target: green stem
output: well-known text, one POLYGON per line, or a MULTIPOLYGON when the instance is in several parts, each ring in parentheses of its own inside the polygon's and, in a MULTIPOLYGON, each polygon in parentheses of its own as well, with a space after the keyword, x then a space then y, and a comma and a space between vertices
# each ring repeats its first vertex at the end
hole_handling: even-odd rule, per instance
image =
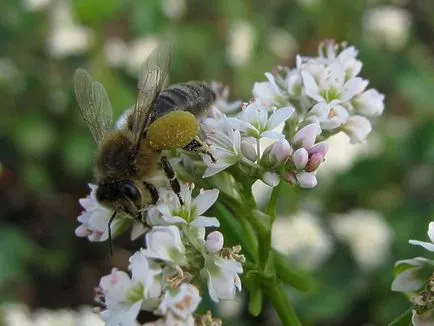
POLYGON ((283 326, 302 326, 287 296, 284 292, 282 287, 276 284, 276 285, 269 287, 264 288, 265 291, 268 298, 274 307, 280 318, 283 326))
POLYGON ((276 207, 278 198, 281 188, 282 181, 275 187, 274 187, 270 196, 269 203, 268 202, 266 213, 272 218, 271 222, 271 226, 273 224, 276 217, 276 207))

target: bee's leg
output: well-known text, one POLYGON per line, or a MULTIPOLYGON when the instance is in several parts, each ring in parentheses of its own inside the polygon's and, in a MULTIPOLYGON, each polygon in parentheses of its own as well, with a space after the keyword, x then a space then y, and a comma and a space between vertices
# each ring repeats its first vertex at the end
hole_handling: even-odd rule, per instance
POLYGON ((112 241, 111 224, 115 218, 117 214, 117 211, 114 211, 108 223, 108 234, 109 246, 110 256, 113 256, 112 241))
POLYGON ((162 155, 161 160, 162 167, 165 173, 169 180, 171 186, 173 190, 177 195, 180 201, 181 205, 183 204, 183 201, 180 195, 181 188, 178 179, 177 179, 174 171, 167 157, 162 155))
POLYGON ((158 191, 154 185, 146 182, 144 182, 144 185, 150 193, 151 195, 152 204, 154 204, 154 205, 158 202, 159 198, 159 194, 158 191))
POLYGON ((198 138, 200 137, 195 137, 192 141, 183 148, 184 149, 188 151, 197 152, 202 153, 208 155, 213 163, 217 162, 216 161, 215 157, 212 154, 208 149, 208 147, 198 138))

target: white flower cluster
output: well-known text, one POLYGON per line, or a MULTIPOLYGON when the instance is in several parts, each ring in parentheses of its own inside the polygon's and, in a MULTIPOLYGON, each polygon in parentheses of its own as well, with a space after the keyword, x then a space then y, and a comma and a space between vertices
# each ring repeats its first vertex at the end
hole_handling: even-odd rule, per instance
MULTIPOLYGON (((101 316, 108 326, 114 325, 135 326, 137 317, 140 310, 150 311, 163 317, 154 324, 159 325, 194 325, 195 319, 193 315, 201 299, 198 288, 188 282, 194 280, 196 285, 200 279, 207 284, 209 295, 212 300, 217 302, 221 299, 234 299, 237 290, 241 291, 241 281, 239 276, 243 271, 244 256, 240 255, 240 247, 223 248, 224 240, 223 235, 217 230, 206 235, 205 227, 219 227, 219 221, 214 217, 202 216, 216 201, 219 193, 217 189, 201 190, 196 197, 192 197, 193 185, 181 184, 180 198, 172 191, 160 189, 160 198, 156 205, 148 206, 145 225, 151 230, 142 227, 141 232, 137 232, 139 221, 133 228, 134 238, 146 231, 146 248, 142 248, 131 256, 129 268, 131 276, 125 272, 114 269, 111 274, 102 277, 97 292, 96 300, 104 306, 101 316)), ((91 185, 91 195, 79 201, 85 210, 78 219, 82 224, 76 230, 77 236, 86 236, 92 241, 107 241, 108 223, 112 212, 98 204, 95 197, 96 186, 91 185)), ((123 222, 111 225, 115 235, 120 229, 123 222)))
MULTIPOLYGON (((374 89, 365 90, 369 82, 357 76, 362 69, 362 63, 356 59, 357 51, 354 47, 337 46, 333 41, 326 41, 319 46, 319 57, 297 57, 297 65, 296 69, 281 68, 273 74, 265 73, 268 81, 256 83, 253 88, 254 99, 241 106, 241 111, 233 116, 227 116, 228 110, 212 110, 210 116, 202 122, 202 128, 207 136, 211 152, 218 162, 213 162, 209 156, 202 156, 207 168, 203 177, 209 177, 238 163, 244 173, 261 179, 270 186, 276 186, 281 179, 305 188, 311 188, 317 186, 316 171, 325 158, 329 147, 323 140, 341 131, 349 135, 351 143, 363 142, 372 129, 369 118, 380 115, 384 108, 384 96, 374 89), (261 145, 266 138, 276 141, 262 151, 261 145)), ((224 107, 221 100, 219 106, 224 107)))
MULTIPOLYGON (((391 287, 393 291, 406 293, 410 300, 413 306, 413 311, 412 322, 414 326, 434 325, 434 260, 421 257, 416 257, 411 259, 400 260, 395 263, 395 278, 391 287)), ((409 240, 410 244, 421 246, 430 252, 434 252, 434 222, 429 222, 428 235, 430 242, 426 242, 415 240, 409 240)))

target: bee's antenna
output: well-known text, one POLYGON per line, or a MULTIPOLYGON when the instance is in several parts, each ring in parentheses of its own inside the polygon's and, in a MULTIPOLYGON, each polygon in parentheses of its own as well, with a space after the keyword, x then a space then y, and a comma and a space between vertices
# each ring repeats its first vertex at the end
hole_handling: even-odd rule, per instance
POLYGON ((114 211, 108 223, 108 230, 109 246, 110 256, 113 256, 112 241, 111 227, 111 223, 112 223, 117 214, 117 210, 115 211, 114 211))

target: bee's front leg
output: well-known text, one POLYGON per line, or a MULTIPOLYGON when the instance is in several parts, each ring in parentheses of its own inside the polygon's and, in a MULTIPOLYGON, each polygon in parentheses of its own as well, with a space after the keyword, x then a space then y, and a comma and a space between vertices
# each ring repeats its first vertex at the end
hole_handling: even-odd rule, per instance
POLYGON ((156 188, 153 184, 147 182, 143 182, 144 185, 150 193, 152 202, 154 205, 158 202, 159 198, 159 194, 157 189, 156 188))
POLYGON ((170 163, 167 157, 162 155, 161 159, 161 163, 163 170, 168 178, 171 186, 173 190, 177 195, 180 201, 181 205, 183 204, 183 201, 180 195, 180 193, 181 189, 180 184, 170 163))
POLYGON ((213 163, 217 162, 216 161, 215 157, 212 154, 208 149, 207 145, 202 142, 199 137, 195 137, 192 141, 183 148, 185 150, 194 152, 198 153, 202 153, 208 155, 213 163))

